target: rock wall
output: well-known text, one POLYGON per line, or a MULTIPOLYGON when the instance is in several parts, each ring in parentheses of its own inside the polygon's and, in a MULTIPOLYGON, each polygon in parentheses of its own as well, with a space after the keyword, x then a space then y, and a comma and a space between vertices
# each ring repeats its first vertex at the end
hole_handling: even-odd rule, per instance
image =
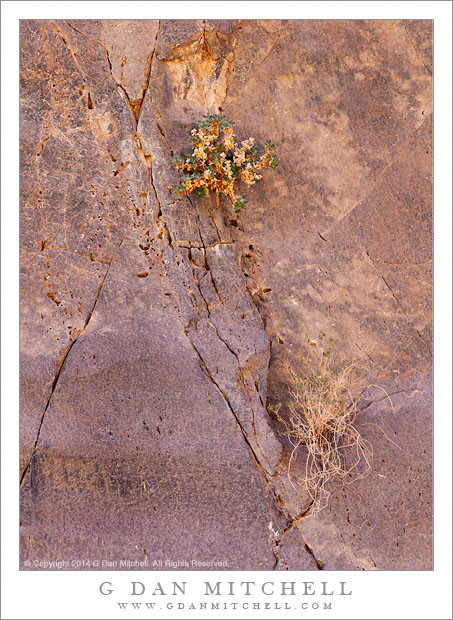
POLYGON ((431 21, 21 21, 21 502, 22 558, 134 560, 172 560, 221 562, 207 569, 431 569, 431 172, 431 21), (296 367, 305 337, 321 331, 338 338, 343 359, 362 358, 379 386, 362 406, 358 427, 374 448, 373 473, 347 492, 339 488, 324 511, 311 517, 309 498, 287 480, 289 449, 276 421, 266 412, 267 404, 286 400, 290 383, 288 367, 296 367), (235 122, 238 138, 273 139, 282 165, 248 190, 249 206, 237 219, 228 200, 180 198, 168 190, 179 178, 168 159, 187 150, 187 137, 194 122, 207 112, 222 113, 235 122))

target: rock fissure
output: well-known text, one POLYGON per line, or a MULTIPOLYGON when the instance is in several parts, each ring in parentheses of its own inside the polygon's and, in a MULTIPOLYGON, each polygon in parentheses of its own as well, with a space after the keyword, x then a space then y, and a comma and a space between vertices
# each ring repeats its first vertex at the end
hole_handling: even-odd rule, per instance
POLYGON ((50 23, 60 37, 70 53, 79 71, 85 82, 87 81, 86 76, 80 65, 80 64, 77 58, 77 55, 71 47, 66 37, 63 33, 52 20, 50 23))
POLYGON ((415 330, 420 338, 425 342, 425 341, 419 330, 416 328, 414 324, 409 318, 401 303, 394 293, 393 289, 390 285, 386 279, 384 275, 381 274, 381 277, 384 282, 386 286, 390 291, 393 297, 397 303, 409 323, 415 330))
POLYGON ((139 99, 135 100, 131 100, 133 105, 134 111, 136 118, 137 126, 140 119, 144 101, 147 93, 150 81, 151 74, 153 61, 155 54, 159 34, 161 25, 161 20, 158 20, 158 25, 155 38, 153 49, 148 57, 145 71, 146 79, 141 91, 141 95, 139 99))
POLYGON ((261 471, 264 471, 253 447, 244 428, 234 410, 228 397, 219 385, 210 372, 208 366, 190 337, 190 336, 186 330, 186 335, 198 357, 200 362, 200 367, 208 378, 216 387, 232 414, 252 455, 253 455, 254 460, 259 467, 261 471))
POLYGON ((406 393, 411 390, 400 390, 396 391, 390 392, 379 398, 368 401, 366 404, 361 407, 360 406, 360 411, 363 411, 372 405, 372 404, 380 402, 387 399, 391 396, 403 393, 406 393))
POLYGON ((354 345, 361 351, 365 354, 372 363, 374 366, 375 362, 369 353, 362 347, 356 342, 354 342, 354 345))
POLYGON ((407 313, 399 300, 396 296, 392 288, 383 274, 379 270, 374 260, 370 255, 366 249, 365 252, 366 255, 376 270, 379 274, 384 283, 391 293, 398 306, 406 318, 409 324, 415 331, 423 342, 427 344, 423 336, 410 319, 407 313))
POLYGON ((314 560, 318 570, 324 570, 324 565, 321 561, 317 559, 314 553, 312 548, 307 544, 305 540, 303 540, 304 547, 308 554, 312 556, 314 560))
MULTIPOLYGON (((236 377, 232 378, 226 378, 227 382, 232 380, 237 384, 239 389, 247 400, 251 415, 251 427, 254 437, 254 442, 261 453, 262 457, 266 462, 268 467, 271 466, 259 441, 256 428, 254 407, 247 390, 247 381, 244 376, 237 352, 233 349, 227 341, 220 335, 219 330, 211 313, 209 300, 207 300, 199 283, 196 279, 194 274, 194 279, 197 283, 198 289, 202 298, 205 303, 207 314, 209 318, 209 323, 212 327, 218 339, 234 357, 238 369, 236 377), (240 384, 242 384, 242 389, 240 384)), ((215 284, 214 277, 211 275, 211 282, 220 303, 223 303, 219 292, 215 284)), ((211 274, 211 269, 205 256, 207 272, 211 274)), ((256 461, 261 462, 261 461, 254 452, 256 461)), ((257 386, 255 388, 259 397, 260 395, 257 386)), ((233 413, 234 409, 228 401, 233 413)), ((239 419, 235 412, 235 420, 239 419)), ((241 430, 245 432, 241 424, 241 430)), ((204 362, 207 368, 208 363, 204 362)), ((185 334, 188 334, 187 329, 185 334)))
MULTIPOLYGON (((111 77, 116 87, 122 91, 125 97, 126 101, 135 121, 135 127, 137 127, 146 94, 149 84, 152 67, 152 63, 155 53, 160 26, 160 20, 159 20, 153 49, 152 50, 148 57, 145 70, 145 80, 141 90, 141 94, 139 98, 135 99, 131 98, 125 86, 119 82, 114 76, 113 67, 108 47, 99 40, 89 36, 69 22, 65 21, 65 24, 73 30, 83 36, 88 40, 94 42, 104 50, 108 64, 111 77)), ((69 46, 66 40, 60 32, 60 34, 68 47, 75 57, 74 53, 69 46)))
POLYGON ((70 22, 65 20, 64 23, 73 30, 78 33, 85 37, 86 39, 95 43, 102 47, 108 54, 108 52, 106 46, 99 41, 99 40, 92 37, 91 37, 81 30, 77 28, 70 22))
POLYGON ((64 366, 70 352, 76 342, 85 331, 93 315, 100 295, 110 270, 112 262, 118 253, 124 240, 123 236, 107 266, 104 276, 99 284, 93 303, 87 314, 84 325, 81 330, 71 336, 71 340, 67 346, 61 353, 56 363, 54 378, 51 387, 49 396, 42 414, 40 420, 35 441, 32 450, 31 455, 20 476, 20 484, 21 486, 28 470, 35 455, 43 423, 51 402, 64 366))
MULTIPOLYGON (((285 535, 296 525, 299 523, 308 515, 313 504, 312 500, 300 513, 296 515, 292 518, 289 518, 287 514, 280 508, 281 504, 281 501, 276 503, 277 507, 283 515, 287 520, 287 524, 281 531, 280 538, 273 542, 273 552, 276 559, 273 570, 277 569, 279 562, 279 553, 283 543, 285 535)), ((304 547, 307 552, 316 560, 314 555, 312 551, 308 552, 307 546, 305 546, 305 541, 303 541, 304 547)))
POLYGON ((50 136, 51 135, 47 135, 47 136, 40 140, 40 143, 38 148, 36 152, 36 156, 40 157, 42 155, 44 148, 45 143, 49 140, 50 136))
POLYGON ((167 145, 171 155, 173 158, 174 153, 172 148, 169 142, 161 125, 156 118, 156 125, 159 131, 159 132, 164 139, 167 145))

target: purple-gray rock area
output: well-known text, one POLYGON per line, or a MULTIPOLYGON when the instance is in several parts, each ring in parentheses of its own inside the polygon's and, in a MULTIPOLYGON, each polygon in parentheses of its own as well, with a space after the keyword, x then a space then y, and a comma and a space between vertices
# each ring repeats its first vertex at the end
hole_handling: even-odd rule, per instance
POLYGON ((172 569, 175 561, 188 570, 430 570, 432 559, 432 22, 405 20, 22 20, 20 26, 21 284, 21 558, 40 560, 31 570, 47 570, 55 558, 68 562, 67 569, 94 570, 93 559, 106 561, 104 568, 172 569), (306 340, 323 332, 336 339, 339 359, 363 364, 372 380, 354 424, 374 451, 369 475, 350 484, 333 486, 327 507, 315 513, 303 484, 304 444, 294 454, 281 422, 268 406, 287 402, 306 340), (237 216, 227 195, 198 198, 171 190, 181 179, 170 159, 190 149, 189 136, 196 121, 209 113, 232 119, 239 142, 253 136, 259 146, 272 139, 281 164, 247 189, 248 206, 237 216), (295 456, 294 477, 288 476, 288 465, 295 456), (71 566, 72 557, 88 562, 71 566))

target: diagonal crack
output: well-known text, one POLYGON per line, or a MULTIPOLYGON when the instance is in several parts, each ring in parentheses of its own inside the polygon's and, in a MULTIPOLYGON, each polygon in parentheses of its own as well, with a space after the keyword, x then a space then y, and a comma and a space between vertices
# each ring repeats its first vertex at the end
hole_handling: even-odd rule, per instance
POLYGON ((304 547, 308 554, 312 556, 314 560, 318 570, 324 570, 324 563, 317 559, 314 553, 312 548, 309 547, 309 546, 304 539, 303 542, 304 547))
POLYGON ((370 184, 363 196, 362 196, 350 207, 327 229, 320 235, 322 238, 329 235, 331 232, 357 208, 361 206, 370 196, 375 189, 379 188, 386 172, 389 169, 397 162, 405 148, 409 145, 414 136, 420 131, 424 124, 428 122, 429 116, 426 116, 417 127, 413 134, 400 138, 393 147, 396 154, 387 162, 374 180, 370 184))
POLYGON ((364 411, 366 409, 370 406, 375 403, 377 403, 389 398, 391 396, 396 395, 402 393, 407 393, 408 390, 396 390, 398 391, 391 392, 379 398, 368 401, 364 406, 360 407, 360 412, 364 411))
POLYGON ((355 346, 366 355, 373 364, 375 364, 375 362, 369 353, 365 350, 356 342, 354 342, 355 346))
MULTIPOLYGON (((273 567, 273 570, 276 570, 279 562, 279 552, 285 536, 292 528, 304 518, 305 518, 310 511, 313 504, 312 500, 301 512, 292 518, 288 520, 287 526, 283 529, 281 533, 281 537, 273 543, 274 551, 273 551, 276 561, 273 567)), ((310 554, 314 557, 313 553, 310 554)), ((307 553, 308 551, 306 547, 307 553)), ((305 546, 305 540, 304 543, 305 546)))
POLYGON ((392 295, 398 306, 404 315, 407 321, 416 332, 422 341, 427 344, 424 338, 420 332, 415 326, 413 322, 410 319, 404 308, 399 300, 396 296, 392 288, 388 282, 383 274, 381 274, 375 263, 374 259, 370 255, 365 249, 365 253, 379 274, 386 286, 390 291, 392 295))
MULTIPOLYGON (((275 570, 278 565, 279 559, 278 555, 281 544, 286 533, 290 530, 308 514, 313 503, 312 501, 298 514, 292 518, 289 518, 283 507, 272 482, 273 476, 268 473, 263 467, 247 435, 247 434, 233 408, 228 397, 211 374, 208 367, 199 351, 191 339, 187 330, 184 331, 199 360, 200 367, 206 376, 213 384, 217 389, 233 416, 243 436, 245 442, 254 460, 257 469, 261 472, 264 482, 270 492, 275 507, 282 516, 286 519, 287 523, 286 527, 282 530, 280 538, 272 542, 271 548, 275 561, 272 570, 275 570)), ((312 554, 319 569, 322 563, 317 560, 312 551, 312 554)))
MULTIPOLYGON (((239 356, 226 339, 221 336, 218 328, 211 314, 208 303, 199 284, 197 284, 200 294, 205 303, 209 321, 213 328, 217 337, 225 346, 235 359, 238 368, 238 372, 237 376, 241 378, 244 384, 247 385, 247 381, 240 363, 239 356)), ((261 453, 263 459, 269 464, 269 461, 258 439, 258 435, 256 430, 255 411, 252 403, 247 393, 243 392, 249 403, 251 415, 251 424, 253 432, 255 436, 255 442, 261 453)), ((215 282, 215 277, 208 261, 208 256, 205 251, 205 257, 206 267, 211 276, 212 285, 219 300, 222 301, 218 288, 215 282)), ((199 216, 196 208, 191 199, 189 199, 196 216, 197 226, 203 247, 206 251, 207 247, 202 236, 199 224, 199 216)), ((257 383, 255 381, 255 389, 262 405, 264 407, 257 383)), ((222 245, 220 243, 216 245, 222 245)), ((236 420, 237 418, 235 413, 236 420)))
POLYGON ((250 78, 243 84, 240 92, 235 96, 230 99, 230 103, 238 98, 243 92, 246 86, 248 86, 251 80, 255 78, 257 74, 265 63, 274 49, 284 31, 285 31, 286 21, 280 20, 283 22, 281 28, 278 32, 276 37, 275 37, 265 55, 257 67, 253 67, 253 72, 250 78))
POLYGON ((415 55, 417 59, 423 66, 428 75, 431 76, 431 72, 425 63, 425 61, 419 55, 417 51, 417 49, 413 42, 412 38, 410 35, 406 25, 404 24, 403 23, 403 28, 408 39, 414 51, 415 55))
POLYGON ((84 78, 86 80, 85 74, 81 67, 76 54, 72 48, 70 46, 66 37, 53 21, 50 22, 50 23, 60 37, 70 53, 76 65, 80 72, 80 73, 84 78))
POLYGON ((228 397, 216 381, 210 372, 206 363, 195 345, 186 330, 185 332, 187 337, 199 359, 200 366, 204 373, 215 386, 218 390, 234 417, 241 431, 245 441, 249 448, 256 462, 260 469, 264 472, 259 460, 248 438, 247 434, 235 412, 232 406, 228 397))
POLYGON ((120 248, 124 240, 123 236, 108 265, 103 278, 98 287, 95 298, 85 320, 84 326, 70 342, 57 359, 54 378, 51 386, 51 390, 48 399, 41 417, 40 422, 31 455, 20 476, 20 485, 21 485, 35 455, 44 419, 49 407, 65 363, 72 348, 79 338, 85 331, 90 321, 95 309, 101 292, 111 267, 112 262, 117 255, 120 248))

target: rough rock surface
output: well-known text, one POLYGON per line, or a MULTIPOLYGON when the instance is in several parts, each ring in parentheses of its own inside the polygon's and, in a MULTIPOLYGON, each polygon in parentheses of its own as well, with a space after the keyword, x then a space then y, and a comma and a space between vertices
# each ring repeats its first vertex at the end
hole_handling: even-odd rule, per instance
POLYGON ((166 560, 227 562, 217 569, 431 569, 431 172, 431 21, 123 21, 22 21, 21 26, 21 345, 21 498, 22 559, 76 558, 122 560, 166 560), (358 427, 374 448, 373 473, 347 491, 339 488, 324 511, 311 517, 308 498, 290 483, 286 473, 289 451, 278 425, 266 412, 267 403, 285 402, 290 384, 288 367, 296 368, 305 338, 323 330, 338 339, 342 358, 363 360, 378 386, 363 405, 358 427), (189 129, 206 112, 222 112, 235 121, 238 139, 274 140, 282 166, 247 191, 250 206, 237 219, 227 200, 180 198, 168 191, 178 178, 168 159, 186 150, 189 129))

